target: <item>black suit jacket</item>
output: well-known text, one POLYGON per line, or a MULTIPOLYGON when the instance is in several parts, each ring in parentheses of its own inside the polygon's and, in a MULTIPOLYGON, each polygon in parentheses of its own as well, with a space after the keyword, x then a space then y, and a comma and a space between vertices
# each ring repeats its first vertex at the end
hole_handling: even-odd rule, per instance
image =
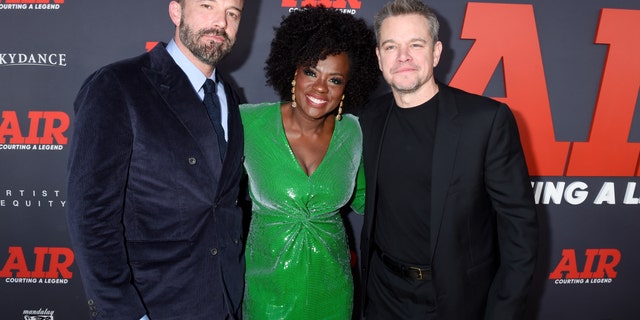
MULTIPOLYGON (((439 318, 444 320, 457 319, 465 320, 480 319, 522 319, 526 297, 534 269, 537 250, 537 219, 531 186, 515 120, 508 106, 493 100, 439 84, 440 91, 432 168, 431 231, 430 246, 433 280, 437 298, 437 310, 439 318)), ((369 103, 360 114, 364 140, 363 150, 367 189, 367 195, 361 245, 363 282, 363 297, 365 297, 368 266, 373 247, 373 234, 376 216, 378 162, 388 115, 393 103, 393 95, 389 93, 369 103)))
POLYGON ((76 259, 87 295, 92 319, 138 319, 147 313, 151 319, 225 319, 239 310, 243 289, 244 266, 242 232, 242 214, 237 204, 243 157, 243 132, 238 106, 238 97, 227 84, 226 90, 229 110, 229 139, 225 162, 221 163, 215 132, 203 104, 184 73, 161 44, 148 53, 101 68, 85 81, 75 101, 75 127, 70 146, 68 173, 68 224, 76 259))

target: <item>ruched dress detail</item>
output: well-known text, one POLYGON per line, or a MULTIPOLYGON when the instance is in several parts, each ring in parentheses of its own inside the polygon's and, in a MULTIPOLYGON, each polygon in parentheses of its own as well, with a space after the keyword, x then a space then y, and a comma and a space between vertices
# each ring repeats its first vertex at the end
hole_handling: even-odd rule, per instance
POLYGON ((340 209, 349 203, 356 212, 362 212, 364 201, 364 175, 361 171, 362 135, 357 118, 348 114, 336 123, 328 150, 323 160, 314 172, 308 176, 300 166, 288 142, 283 128, 280 103, 265 103, 240 106, 245 134, 245 169, 249 178, 249 190, 252 201, 252 211, 250 227, 246 245, 246 286, 243 310, 245 320, 281 319, 351 319, 353 300, 353 286, 348 242, 340 209))

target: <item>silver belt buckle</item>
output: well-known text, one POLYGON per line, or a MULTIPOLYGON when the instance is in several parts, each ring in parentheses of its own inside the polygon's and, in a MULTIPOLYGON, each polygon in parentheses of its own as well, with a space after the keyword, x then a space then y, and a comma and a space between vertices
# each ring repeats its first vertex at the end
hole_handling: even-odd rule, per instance
POLYGON ((419 280, 423 280, 423 276, 422 271, 420 268, 416 267, 408 267, 409 270, 414 270, 418 272, 418 276, 417 279, 419 280))

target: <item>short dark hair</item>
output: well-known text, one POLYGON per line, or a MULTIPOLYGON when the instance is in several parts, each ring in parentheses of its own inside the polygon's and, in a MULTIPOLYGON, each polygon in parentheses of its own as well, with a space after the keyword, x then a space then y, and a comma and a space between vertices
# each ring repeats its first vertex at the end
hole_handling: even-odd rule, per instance
POLYGON ((295 11, 284 17, 279 27, 274 28, 275 36, 271 43, 271 50, 264 69, 268 85, 272 86, 282 101, 291 101, 291 85, 296 69, 301 66, 311 67, 316 65, 319 60, 323 60, 330 55, 335 55, 343 52, 347 53, 349 64, 349 74, 344 93, 344 107, 363 105, 377 85, 379 73, 375 51, 375 36, 364 20, 334 9, 320 6, 316 7, 305 7, 295 11))
POLYGON ((439 32, 439 22, 437 16, 433 10, 423 2, 420 0, 396 0, 387 3, 376 15, 374 18, 374 30, 376 35, 376 39, 379 43, 380 29, 383 22, 386 18, 395 16, 413 14, 422 15, 429 23, 429 32, 434 44, 439 40, 438 34, 439 32))

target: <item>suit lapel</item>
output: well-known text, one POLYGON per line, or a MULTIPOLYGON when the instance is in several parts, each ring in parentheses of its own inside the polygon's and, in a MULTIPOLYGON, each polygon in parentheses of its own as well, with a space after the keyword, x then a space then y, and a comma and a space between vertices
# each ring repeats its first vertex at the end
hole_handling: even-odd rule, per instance
POLYGON ((165 102, 167 107, 174 113, 179 121, 190 134, 195 141, 206 160, 207 166, 211 171, 216 181, 219 181, 222 167, 218 150, 212 147, 216 142, 215 132, 205 109, 196 92, 193 90, 188 78, 167 52, 163 44, 159 44, 150 52, 151 62, 150 67, 143 70, 151 83, 155 88, 165 102))
MULTIPOLYGON (((430 242, 432 258, 436 248, 444 214, 444 204, 454 167, 455 160, 461 129, 455 119, 458 113, 453 94, 446 85, 440 84, 440 92, 438 114, 433 153, 432 174, 431 235, 430 242)), ((370 165, 373 173, 368 178, 372 181, 366 181, 369 186, 368 190, 374 190, 374 195, 367 196, 373 215, 371 222, 375 219, 374 199, 376 198, 378 172, 384 134, 386 130, 388 119, 392 109, 393 97, 391 94, 381 105, 387 106, 380 109, 371 119, 369 128, 383 128, 378 133, 371 129, 369 134, 377 134, 368 140, 373 142, 370 146, 375 152, 375 157, 370 165)), ((373 222, 368 226, 367 234, 372 235, 373 222)))
POLYGON ((432 173, 431 228, 431 237, 430 241, 432 260, 435 252, 444 214, 444 206, 454 166, 455 160, 461 129, 456 121, 457 109, 454 96, 447 86, 439 83, 440 93, 436 129, 433 153, 432 173))
MULTIPOLYGON (((382 101, 380 108, 371 112, 376 112, 371 118, 370 123, 368 127, 373 129, 378 128, 382 129, 378 131, 370 129, 368 134, 373 135, 366 140, 372 141, 369 146, 374 153, 373 162, 369 164, 373 173, 367 177, 366 185, 370 186, 366 190, 373 190, 373 195, 367 196, 368 206, 372 215, 370 221, 375 221, 375 215, 376 211, 374 198, 375 200, 377 197, 377 181, 379 170, 379 164, 385 132, 387 127, 388 120, 394 104, 393 96, 390 92, 382 101)), ((367 234, 372 235, 374 222, 367 225, 367 234)))

